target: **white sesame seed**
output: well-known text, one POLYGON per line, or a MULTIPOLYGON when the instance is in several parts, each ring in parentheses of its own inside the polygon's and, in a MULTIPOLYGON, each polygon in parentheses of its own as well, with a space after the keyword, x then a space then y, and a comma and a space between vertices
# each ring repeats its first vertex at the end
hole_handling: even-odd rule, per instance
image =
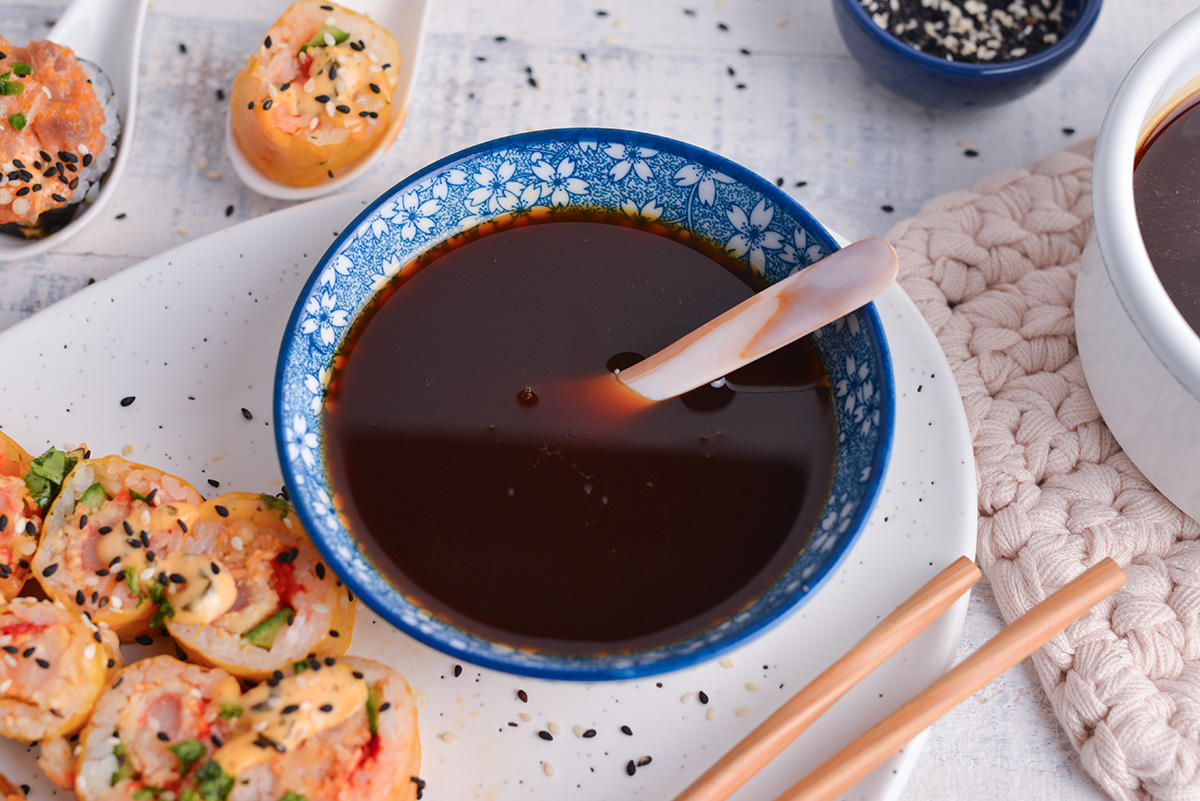
MULTIPOLYGON (((337 22, 336 18, 330 14, 325 20, 325 24, 332 27, 336 26, 337 22)), ((328 42, 327 42, 327 44, 333 44, 328 42)))
POLYGON ((94 658, 96 654, 96 646, 94 642, 88 644, 85 648, 83 653, 84 659, 90 660, 94 658))
POLYGON ((319 119, 316 117, 312 117, 309 124, 309 130, 314 130, 318 127, 319 123, 319 119))
POLYGON ((573 728, 573 732, 577 737, 582 738, 585 730, 581 725, 575 725, 573 728))
POLYGON ((258 732, 264 731, 269 725, 269 721, 263 720, 256 723, 252 726, 252 730, 258 732))
POLYGON ((553 777, 556 775, 557 771, 555 767, 552 763, 546 762, 544 765, 544 770, 545 774, 549 777, 553 777))
POLYGON ((315 85, 315 78, 309 78, 306 82, 303 87, 303 93, 310 93, 314 91, 315 85))
POLYGON ((30 210, 30 204, 28 200, 22 196, 13 200, 11 207, 13 212, 18 216, 24 216, 30 210))
POLYGON ((521 712, 518 716, 525 722, 532 722, 533 718, 529 713, 521 712))
POLYGON ((154 578, 155 573, 155 569, 152 567, 148 567, 139 574, 139 579, 144 581, 148 581, 154 578))
POLYGON ((42 90, 45 95, 48 99, 53 100, 53 97, 51 91, 47 85, 42 85, 42 90))
POLYGON ((330 610, 328 606, 322 603, 313 604, 311 608, 319 614, 327 614, 330 610))
POLYGON ((243 542, 241 537, 236 535, 231 538, 230 543, 234 550, 239 551, 243 550, 243 542))
POLYGON ((347 90, 347 87, 344 81, 340 78, 337 78, 334 83, 335 91, 339 94, 345 94, 347 90))
POLYGON ((82 753, 83 749, 83 745, 78 743, 74 747, 72 751, 73 755, 77 757, 82 753))
POLYGON ((755 681, 747 682, 745 686, 748 691, 752 692, 756 692, 762 689, 762 685, 755 681))
POLYGON ((277 98, 278 91, 277 87, 273 84, 268 84, 268 94, 271 99, 277 98))
POLYGON ((368 67, 368 74, 373 75, 377 73, 382 71, 382 67, 376 64, 373 64, 368 67))
POLYGON ((690 691, 684 693, 680 698, 680 702, 686 704, 691 702, 695 697, 695 693, 690 691))
POLYGON ((324 35, 323 39, 327 47, 332 47, 336 45, 336 39, 331 33, 327 32, 324 35))
POLYGON ((451 744, 459 742, 459 737, 451 732, 445 732, 440 735, 440 739, 447 743, 451 743, 451 744))
POLYGON ((721 667, 729 669, 734 667, 734 661, 729 657, 724 657, 720 659, 719 663, 721 667))
POLYGON ((717 715, 717 708, 714 706, 710 706, 706 712, 706 719, 710 721, 714 720, 717 715))
POLYGON ((325 110, 328 116, 333 117, 335 113, 335 106, 332 100, 326 102, 325 106, 325 110))
POLYGON ((556 723, 551 721, 547 723, 547 728, 551 734, 557 736, 561 734, 562 730, 560 726, 556 723))
POLYGON ((369 49, 366 53, 367 57, 373 64, 378 63, 378 59, 374 52, 369 49))
POLYGON ((735 714, 740 717, 745 717, 753 713, 753 708, 745 706, 741 706, 743 707, 739 707, 735 710, 735 714))
POLYGON ((14 681, 12 678, 8 678, 0 682, 0 696, 7 692, 12 685, 14 681))
POLYGON ((94 575, 90 575, 85 578, 83 582, 86 587, 94 587, 98 585, 99 581, 99 577, 94 575))
POLYGON ((119 610, 123 608, 123 603, 120 597, 113 595, 110 598, 110 604, 115 610, 119 610))

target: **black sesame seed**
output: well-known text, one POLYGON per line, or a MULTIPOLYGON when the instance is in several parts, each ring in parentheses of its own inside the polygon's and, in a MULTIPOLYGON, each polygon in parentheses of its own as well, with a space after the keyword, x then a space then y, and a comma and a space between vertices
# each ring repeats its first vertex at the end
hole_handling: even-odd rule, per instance
POLYGON ((352 674, 356 679, 361 680, 365 677, 364 676, 361 672, 357 671, 353 671, 352 674))
POLYGON ((3 650, 11 654, 15 654, 20 650, 16 646, 10 645, 3 646, 3 650))
POLYGON ((334 707, 330 704, 325 704, 319 707, 320 712, 328 713, 332 712, 334 707))
POLYGON ((215 488, 219 488, 221 483, 217 480, 209 478, 211 479, 207 479, 207 483, 211 486, 215 488))
POLYGON ((329 78, 331 81, 336 80, 337 72, 337 67, 336 62, 329 67, 329 78))
POLYGON ((328 103, 331 99, 329 95, 321 94, 323 95, 318 95, 314 97, 314 100, 319 103, 328 103))
POLYGON ((637 767, 644 767, 652 762, 652 758, 648 755, 642 757, 637 760, 637 767))
POLYGON ((112 689, 114 690, 118 688, 124 680, 124 676, 122 675, 117 678, 112 685, 112 689))
POLYGON ((119 220, 123 220, 127 217, 126 213, 123 212, 116 215, 115 219, 119 220))
POLYGON ((161 731, 156 734, 157 739, 164 742, 169 741, 170 737, 167 733, 161 731))
POLYGON ((518 699, 526 704, 528 701, 528 695, 526 691, 522 689, 518 689, 516 694, 518 699))
POLYGON ((109 526, 103 526, 98 529, 98 532, 101 536, 111 532, 112 528, 109 526))
POLYGON ((27 658, 31 656, 36 650, 36 646, 32 646, 25 649, 21 654, 22 658, 27 658))
POLYGON ((503 35, 499 35, 494 37, 494 41, 499 42, 503 42, 507 41, 507 37, 503 35))
POLYGON ((271 741, 264 738, 258 738, 253 741, 254 745, 262 749, 264 749, 272 746, 271 741))
POLYGON ((281 709, 282 714, 287 715, 295 713, 299 709, 299 705, 295 704, 289 704, 281 709))
POLYGON ((1062 130, 1063 134, 1070 136, 1076 134, 1076 129, 1072 127, 1063 127, 1062 130))
POLYGON ((597 17, 608 17, 609 12, 605 10, 597 10, 595 13, 597 17))
POLYGON ((37 536, 37 529, 36 524, 32 521, 27 521, 24 531, 27 536, 37 536))
POLYGON ((582 738, 591 738, 596 737, 597 733, 595 729, 588 729, 582 733, 582 738))
POLYGON ((247 106, 248 110, 253 110, 255 105, 254 101, 250 101, 247 106))
POLYGON ((150 543, 149 542, 148 532, 143 530, 139 534, 140 542, 144 547, 149 548, 150 543))
POLYGON ((112 669, 115 665, 115 660, 111 658, 110 657, 107 661, 107 668, 112 669))
POLYGON ((29 569, 30 567, 29 563, 24 559, 18 559, 17 563, 19 568, 25 569, 29 569))
POLYGON ((979 154, 977 150, 971 149, 967 149, 963 151, 963 155, 970 158, 977 157, 979 154))
POLYGON ((75 597, 75 601, 77 605, 83 605, 86 601, 86 596, 82 590, 77 590, 75 597))
POLYGON ((708 704, 710 699, 706 692, 702 690, 698 692, 697 697, 701 704, 708 704))
POLYGON ((177 519, 177 523, 183 533, 187 533, 188 529, 186 523, 180 519, 177 519))
POLYGON ((623 733, 631 737, 633 733, 630 727, 626 725, 621 725, 620 729, 623 733))
POLYGON ((216 575, 220 573, 220 566, 215 562, 210 562, 210 569, 213 575, 216 575))
POLYGON ((324 565, 322 562, 318 562, 314 569, 315 573, 319 580, 324 580, 326 574, 326 570, 324 565))
POLYGON ((298 547, 294 547, 280 554, 276 558, 277 562, 288 564, 292 563, 298 556, 298 547))
POLYGON ((102 643, 102 639, 99 631, 93 631, 93 639, 98 643, 102 643))
POLYGON ((385 702, 381 704, 378 711, 382 713, 387 711, 391 707, 390 702, 385 702))
POLYGON ((68 151, 59 151, 57 155, 61 161, 70 164, 74 164, 78 163, 78 158, 75 154, 68 151))
POLYGON ((19 189, 15 192, 16 197, 21 197, 30 194, 30 187, 24 186, 19 189))
POLYGON ((458 664, 454 665, 453 674, 456 678, 461 676, 463 669, 461 665, 458 664))
POLYGON ((47 660, 42 658, 38 658, 35 660, 39 667, 46 669, 50 669, 50 662, 47 660))
POLYGON ((170 573, 169 578, 172 583, 181 584, 186 583, 187 579, 181 574, 175 573, 170 573))
POLYGON ((157 487, 154 487, 145 497, 145 503, 152 505, 157 493, 157 487))
POLYGON ((279 86, 279 92, 285 92, 290 88, 291 84, 290 82, 285 82, 279 86))
POLYGON ((269 111, 273 104, 273 100, 269 99, 262 103, 262 109, 265 111, 269 111))
POLYGON ((894 207, 889 204, 885 204, 881 206, 881 210, 886 213, 890 213, 894 212, 894 207))
POLYGON ((214 508, 218 515, 222 517, 229 517, 229 510, 224 506, 220 505, 216 505, 214 508))
POLYGON ((270 49, 273 43, 272 38, 268 35, 264 40, 263 45, 265 48, 270 49))
POLYGON ((88 515, 87 514, 81 516, 79 524, 80 529, 86 528, 88 520, 88 515))
POLYGON ((553 736, 549 731, 541 730, 537 732, 538 737, 544 740, 549 741, 553 741, 553 736))
POLYGON ((219 748, 224 744, 222 738, 216 734, 212 734, 210 738, 211 742, 213 743, 214 747, 219 748))
POLYGON ((135 640, 139 645, 148 646, 153 644, 153 639, 148 635, 143 634, 136 637, 135 640))
POLYGON ((90 166, 93 161, 93 156, 89 153, 83 155, 82 162, 83 166, 86 167, 90 166))
POLYGON ((42 572, 43 577, 50 577, 56 572, 58 568, 58 564, 54 563, 45 568, 42 572))
POLYGON ((182 43, 181 42, 178 46, 179 48, 179 52, 183 54, 187 54, 187 48, 186 44, 182 43))
POLYGON ((340 104, 334 107, 339 113, 347 114, 351 112, 350 106, 344 104, 340 104))
POLYGON ((626 773, 630 776, 635 775, 637 768, 635 763, 633 760, 629 760, 626 766, 626 773))
POLYGON ((102 568, 96 571, 95 570, 95 575, 101 577, 107 576, 110 572, 108 568, 102 568))
POLYGON ((225 100, 225 93, 222 88, 218 88, 215 90, 215 94, 218 101, 222 101, 225 100))
POLYGON ((538 88, 538 83, 536 79, 532 75, 527 78, 528 84, 534 88, 538 88))
POLYGON ((722 31, 728 31, 729 29, 728 24, 722 22, 717 23, 717 28, 722 31))
POLYGON ((329 636, 336 638, 340 637, 340 632, 336 630, 332 629, 330 630, 329 631, 329 636))
POLYGON ((12 568, 5 564, 0 564, 0 577, 6 578, 12 573, 12 568))
POLYGON ((136 400, 136 396, 126 396, 120 400, 120 406, 125 407, 129 406, 136 400))
POLYGON ((369 83, 369 87, 373 93, 378 94, 381 92, 380 87, 374 83, 369 83))

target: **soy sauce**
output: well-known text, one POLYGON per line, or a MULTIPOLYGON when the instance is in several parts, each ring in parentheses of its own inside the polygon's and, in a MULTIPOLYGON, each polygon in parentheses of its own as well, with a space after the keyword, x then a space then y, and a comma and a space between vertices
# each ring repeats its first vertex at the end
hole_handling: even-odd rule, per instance
POLYGON ((832 479, 837 436, 827 373, 807 339, 788 347, 717 387, 631 412, 610 405, 590 389, 598 379, 619 392, 629 392, 604 374, 606 362, 620 354, 650 354, 752 294, 714 250, 598 214, 555 214, 543 220, 528 216, 468 233, 404 269, 353 331, 335 369, 327 411, 329 472, 340 506, 369 558, 412 600, 448 622, 489 639, 546 652, 580 654, 640 649, 685 638, 744 608, 783 573, 800 552, 815 525, 832 479))
POLYGON ((1195 96, 1183 102, 1162 121, 1141 146, 1136 156, 1133 179, 1136 212, 1143 240, 1152 264, 1164 288, 1175 305, 1195 332, 1200 333, 1200 184, 1200 97, 1195 96))

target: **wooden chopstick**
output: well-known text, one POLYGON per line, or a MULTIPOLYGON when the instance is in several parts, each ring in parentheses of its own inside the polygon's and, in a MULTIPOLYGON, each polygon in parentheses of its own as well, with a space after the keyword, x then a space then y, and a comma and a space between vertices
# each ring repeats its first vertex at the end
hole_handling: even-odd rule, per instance
POLYGON ((675 801, 719 801, 726 798, 786 747, 852 687, 929 625, 979 579, 980 569, 965 556, 958 559, 906 600, 871 630, 843 656, 800 691, 755 729, 675 799, 675 801))
POLYGON ((939 679, 855 740, 779 797, 775 801, 829 801, 836 798, 898 751, 906 743, 941 716, 1006 670, 1026 657, 1122 585, 1126 575, 1112 559, 1105 558, 1024 614, 939 679))

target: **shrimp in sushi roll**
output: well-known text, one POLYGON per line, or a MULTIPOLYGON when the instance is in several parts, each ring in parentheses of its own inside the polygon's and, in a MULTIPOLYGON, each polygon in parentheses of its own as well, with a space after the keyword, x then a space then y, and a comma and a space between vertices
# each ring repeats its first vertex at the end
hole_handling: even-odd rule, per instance
POLYGON ((41 527, 42 513, 31 494, 25 478, 33 460, 21 446, 0 432, 0 598, 7 600, 17 596, 28 577, 30 560, 36 548, 41 527))
POLYGON ((273 496, 231 492, 202 503, 194 519, 190 537, 168 562, 178 567, 171 575, 165 598, 171 606, 165 618, 168 631, 193 661, 218 666, 242 678, 260 679, 309 656, 336 656, 344 653, 350 641, 355 614, 355 600, 333 572, 326 567, 288 504, 273 496))
POLYGON ((88 612, 95 621, 105 623, 123 637, 134 637, 159 622, 155 619, 164 584, 157 563, 178 549, 186 537, 201 496, 190 484, 168 473, 114 456, 80 460, 68 474, 46 518, 39 547, 33 557, 32 573, 49 597, 73 608, 88 612))
POLYGON ((106 678, 122 664, 116 635, 105 627, 98 626, 81 613, 46 600, 18 598, 0 607, 0 731, 0 735, 27 742, 73 734, 83 726, 106 685, 106 678))
POLYGON ((343 168, 354 165, 378 146, 388 146, 395 138, 404 110, 395 108, 392 101, 398 82, 401 54, 393 36, 364 15, 323 0, 301 0, 290 6, 268 31, 261 44, 234 81, 230 102, 231 128, 234 141, 245 158, 269 178, 293 186, 314 186, 334 176, 343 168))
POLYGON ((208 799, 229 798, 233 780, 220 775, 210 757, 219 745, 236 734, 237 719, 243 712, 238 681, 224 671, 187 664, 169 656, 156 656, 133 663, 108 684, 97 703, 89 723, 80 736, 74 788, 80 801, 119 801, 160 797, 165 790, 173 792, 175 798, 208 799))
POLYGON ((48 41, 35 41, 18 48, 0 36, 0 190, 0 231, 30 238, 42 237, 68 223, 111 164, 120 127, 115 110, 116 105, 110 82, 93 66, 79 61, 70 49, 48 41))

